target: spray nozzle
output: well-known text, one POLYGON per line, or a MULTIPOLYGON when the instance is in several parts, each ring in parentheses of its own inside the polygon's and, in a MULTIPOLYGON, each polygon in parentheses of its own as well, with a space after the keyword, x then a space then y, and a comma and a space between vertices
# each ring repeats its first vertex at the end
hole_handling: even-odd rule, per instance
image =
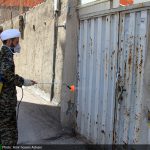
MULTIPOLYGON (((62 84, 65 85, 71 92, 75 92, 76 88, 75 89, 75 85, 69 85, 65 83, 62 84)), ((43 83, 39 83, 35 82, 35 84, 59 84, 57 83, 46 83, 48 82, 43 83)))
POLYGON ((75 86, 73 85, 69 86, 68 84, 67 86, 70 90, 71 92, 75 92, 75 86))

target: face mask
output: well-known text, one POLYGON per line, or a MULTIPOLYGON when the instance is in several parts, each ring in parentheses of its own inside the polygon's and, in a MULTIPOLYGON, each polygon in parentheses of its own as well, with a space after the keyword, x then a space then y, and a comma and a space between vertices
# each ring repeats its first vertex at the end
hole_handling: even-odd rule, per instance
POLYGON ((11 43, 10 47, 13 48, 15 47, 13 43, 11 43))
POLYGON ((20 53, 21 49, 20 44, 17 44, 14 48, 14 53, 20 53))

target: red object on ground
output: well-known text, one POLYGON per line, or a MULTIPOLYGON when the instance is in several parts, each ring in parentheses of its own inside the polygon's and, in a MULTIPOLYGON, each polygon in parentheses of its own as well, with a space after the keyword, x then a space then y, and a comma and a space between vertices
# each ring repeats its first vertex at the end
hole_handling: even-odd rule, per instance
POLYGON ((27 7, 31 8, 45 1, 43 0, 0 0, 0 6, 4 6, 7 7, 12 6, 16 7, 20 6, 27 7))
POLYGON ((73 85, 70 86, 70 91, 73 92, 75 91, 75 86, 73 85))
POLYGON ((120 5, 124 6, 131 5, 133 4, 134 0, 120 0, 120 5))

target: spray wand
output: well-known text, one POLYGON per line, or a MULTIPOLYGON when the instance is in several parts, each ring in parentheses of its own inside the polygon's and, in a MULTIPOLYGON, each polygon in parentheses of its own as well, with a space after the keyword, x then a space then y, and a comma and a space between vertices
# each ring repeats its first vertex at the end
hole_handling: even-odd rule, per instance
MULTIPOLYGON (((69 85, 65 83, 61 84, 65 86, 72 92, 75 92, 76 88, 75 89, 75 85, 69 85)), ((57 83, 35 83, 38 84, 59 84, 57 83)))
MULTIPOLYGON (((75 89, 75 85, 69 85, 65 83, 61 84, 64 85, 72 92, 75 92, 76 88, 75 89)), ((23 88, 21 88, 22 90, 22 96, 17 108, 17 110, 16 117, 18 121, 19 108, 20 105, 22 101, 24 95, 23 90, 23 88)), ((41 84, 58 84, 56 83, 36 83, 38 82, 35 83, 36 85, 41 84)))

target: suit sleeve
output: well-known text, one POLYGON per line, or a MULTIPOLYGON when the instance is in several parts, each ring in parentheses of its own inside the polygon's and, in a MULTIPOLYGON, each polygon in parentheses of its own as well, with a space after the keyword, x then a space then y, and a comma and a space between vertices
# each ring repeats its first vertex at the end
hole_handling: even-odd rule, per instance
POLYGON ((15 68, 13 58, 14 57, 10 57, 10 54, 6 54, 6 55, 2 57, 1 64, 1 73, 4 79, 4 83, 5 82, 9 84, 10 83, 14 83, 16 86, 21 87, 22 87, 23 83, 24 83, 24 79, 18 75, 14 73, 14 66, 15 68))

